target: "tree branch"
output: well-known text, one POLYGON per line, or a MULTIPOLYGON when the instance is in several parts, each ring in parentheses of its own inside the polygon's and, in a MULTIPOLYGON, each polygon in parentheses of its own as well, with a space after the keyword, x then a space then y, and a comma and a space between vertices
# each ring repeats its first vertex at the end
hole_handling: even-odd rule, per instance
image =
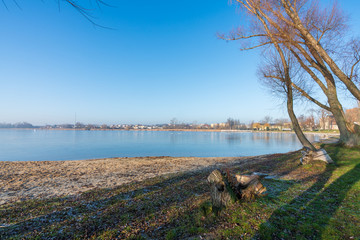
POLYGON ((327 106, 321 103, 312 97, 294 83, 292 83, 292 85, 297 91, 301 93, 301 95, 305 97, 309 100, 316 104, 320 107, 326 110, 331 111, 330 107, 327 106))
POLYGON ((267 35, 265 34, 256 34, 247 36, 231 37, 226 37, 222 35, 218 34, 218 37, 221 39, 229 41, 240 40, 244 39, 248 39, 256 37, 267 37, 267 35))
MULTIPOLYGON (((324 84, 316 75, 303 61, 297 53, 291 47, 287 48, 289 49, 298 61, 301 66, 313 79, 320 87, 326 96, 327 96, 328 90, 326 86, 324 84)), ((306 54, 304 54, 301 50, 306 51, 299 46, 297 46, 301 48, 298 48, 309 62, 310 62, 311 66, 312 66, 319 71, 318 66, 312 61, 311 57, 306 54), (308 59, 309 58, 311 59, 308 59)))
POLYGON ((253 49, 257 48, 270 44, 272 44, 272 42, 266 42, 252 47, 245 48, 241 48, 240 51, 244 51, 253 49))
POLYGON ((352 79, 354 75, 353 76, 354 70, 356 66, 360 61, 360 59, 358 59, 353 65, 351 69, 351 72, 349 78, 351 81, 352 79))

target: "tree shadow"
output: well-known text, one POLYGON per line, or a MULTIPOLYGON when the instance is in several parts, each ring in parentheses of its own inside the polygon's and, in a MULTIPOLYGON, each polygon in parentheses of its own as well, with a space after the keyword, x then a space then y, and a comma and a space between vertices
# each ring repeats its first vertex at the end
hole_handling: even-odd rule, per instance
MULTIPOLYGON (((92 190, 82 194, 75 198, 62 198, 39 201, 29 205, 21 204, 6 208, 10 211, 15 211, 14 217, 22 213, 26 216, 18 221, 14 225, 0 229, 0 238, 33 238, 37 237, 62 239, 85 238, 126 239, 130 238, 147 239, 164 239, 167 234, 175 239, 188 237, 200 234, 202 231, 207 232, 216 227, 217 222, 201 222, 202 202, 209 200, 208 187, 206 178, 211 170, 228 166, 213 165, 201 170, 180 173, 148 179, 142 182, 127 184, 115 188, 92 190), (49 205, 56 206, 42 212, 37 210, 49 205)), ((328 169, 311 188, 302 194, 304 199, 300 196, 286 207, 284 209, 302 206, 304 213, 311 212, 313 209, 307 209, 307 204, 311 206, 319 198, 315 194, 320 192, 331 176, 332 170, 328 169)), ((255 157, 250 161, 236 164, 236 168, 254 171, 271 170, 281 166, 281 162, 276 162, 264 160, 255 160, 259 157, 255 157), (262 167, 258 166, 262 163, 262 167)), ((267 180, 264 185, 269 185, 270 194, 266 197, 275 202, 279 200, 280 195, 294 185, 295 181, 287 181, 267 180)), ((270 225, 278 223, 277 218, 281 218, 284 211, 278 209, 268 221, 270 225)), ((267 230, 267 224, 262 224, 261 229, 267 230)), ((291 164, 293 168, 295 160, 291 164)), ((272 157, 277 158, 279 154, 272 157)), ((4 213, 1 209, 0 215, 4 213)))
MULTIPOLYGON (((117 188, 93 190, 82 194, 75 199, 61 198, 45 200, 22 206, 21 204, 10 207, 8 211, 15 211, 11 214, 20 215, 22 211, 26 216, 15 224, 0 228, 0 239, 21 238, 27 236, 34 237, 42 233, 44 237, 54 236, 58 239, 67 239, 77 237, 85 238, 99 235, 104 232, 113 232, 114 237, 129 238, 143 234, 159 239, 166 230, 166 226, 172 226, 178 217, 186 215, 189 204, 204 195, 208 194, 207 184, 205 180, 208 172, 217 166, 212 166, 203 170, 180 173, 148 180, 137 183, 126 184, 117 188), (49 204, 57 206, 53 212, 50 208, 42 214, 37 209, 49 204)), ((1 214, 7 214, 3 210, 1 214)))
POLYGON ((328 165, 326 171, 319 177, 317 182, 304 192, 289 203, 277 209, 266 222, 261 225, 256 237, 262 239, 295 239, 299 238, 306 239, 320 239, 331 218, 340 206, 346 196, 347 193, 360 178, 360 163, 328 185, 327 184, 335 169, 335 166, 328 165))

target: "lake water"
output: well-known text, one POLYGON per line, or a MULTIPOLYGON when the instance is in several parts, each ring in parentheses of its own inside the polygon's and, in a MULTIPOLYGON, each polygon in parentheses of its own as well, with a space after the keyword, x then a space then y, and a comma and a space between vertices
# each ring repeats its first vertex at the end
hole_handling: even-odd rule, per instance
MULTIPOLYGON (((2 129, 0 132, 0 161, 18 161, 71 160, 92 159, 110 157, 167 156, 222 157, 229 157, 248 156, 275 153, 282 153, 300 149, 301 145, 294 134, 290 133, 272 133, 260 132, 256 133, 246 132, 192 132, 148 131, 95 131, 29 130, 2 129)), ((309 141, 317 141, 319 137, 315 135, 309 135, 309 141)))

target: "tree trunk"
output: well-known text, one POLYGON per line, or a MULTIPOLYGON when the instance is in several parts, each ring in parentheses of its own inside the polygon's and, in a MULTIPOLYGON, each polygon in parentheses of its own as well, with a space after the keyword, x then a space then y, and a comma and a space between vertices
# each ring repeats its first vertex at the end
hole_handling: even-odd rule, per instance
POLYGON ((286 80, 287 96, 287 106, 288 114, 292 123, 295 133, 297 137, 303 146, 312 150, 316 150, 316 149, 310 142, 306 137, 303 132, 299 124, 296 116, 294 112, 293 105, 293 100, 292 83, 289 76, 285 76, 286 80))
MULTIPOLYGON (((350 147, 355 146, 360 144, 360 133, 359 129, 351 126, 354 124, 347 123, 343 109, 343 108, 338 98, 335 80, 332 73, 327 67, 323 60, 317 51, 310 44, 309 49, 311 55, 316 59, 317 63, 321 70, 320 71, 326 81, 327 89, 324 93, 327 97, 330 108, 330 110, 332 113, 338 126, 340 134, 340 142, 350 147)), ((308 40, 304 42, 308 44, 308 40)))
POLYGON ((337 92, 334 79, 333 79, 331 74, 331 76, 327 76, 326 79, 328 87, 328 92, 327 96, 331 111, 334 117, 340 133, 340 142, 347 146, 351 147, 355 146, 360 145, 360 134, 359 129, 354 126, 354 124, 347 122, 343 109, 343 108, 337 96, 337 92))

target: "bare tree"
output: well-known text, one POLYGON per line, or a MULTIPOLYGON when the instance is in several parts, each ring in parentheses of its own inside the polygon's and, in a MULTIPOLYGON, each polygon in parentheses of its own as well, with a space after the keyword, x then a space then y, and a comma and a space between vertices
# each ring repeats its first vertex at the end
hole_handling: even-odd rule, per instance
POLYGON ((332 56, 336 52, 336 48, 328 49, 325 48, 324 41, 329 44, 331 40, 335 43, 334 38, 339 37, 339 33, 342 33, 345 26, 344 16, 340 11, 338 6, 335 3, 329 11, 323 10, 320 9, 316 1, 302 0, 298 1, 290 0, 281 0, 282 9, 285 10, 285 15, 278 15, 279 19, 284 22, 293 29, 296 34, 303 40, 302 44, 306 46, 311 52, 314 57, 320 59, 327 64, 331 70, 345 85, 350 92, 360 101, 360 90, 354 82, 354 78, 356 75, 354 72, 360 62, 359 57, 359 45, 354 42, 351 45, 353 49, 353 61, 348 61, 346 65, 350 65, 350 70, 346 73, 334 59, 332 56))
POLYGON ((289 122, 289 120, 285 118, 281 118, 279 119, 275 119, 274 122, 275 124, 283 126, 281 125, 283 125, 288 122, 289 122))
POLYGON ((294 68, 292 64, 294 62, 290 52, 285 50, 281 48, 279 44, 274 44, 277 51, 267 51, 267 64, 262 64, 259 70, 260 76, 262 80, 276 95, 286 99, 286 104, 288 113, 293 126, 294 131, 302 145, 312 150, 315 150, 315 148, 308 139, 307 139, 302 130, 293 108, 294 95, 293 90, 293 84, 292 79, 297 75, 297 71, 294 71, 294 68))
POLYGON ((325 110, 326 109, 320 109, 316 111, 318 112, 317 113, 319 121, 320 128, 323 130, 325 130, 326 126, 326 121, 331 114, 330 112, 325 110))
POLYGON ((308 116, 305 118, 304 125, 307 131, 308 130, 314 130, 316 126, 315 119, 313 115, 309 115, 311 116, 308 116))
POLYGON ((263 124, 268 123, 271 123, 273 121, 272 117, 267 115, 267 116, 264 117, 263 120, 259 121, 263 124))
POLYGON ((178 127, 177 126, 179 123, 178 119, 176 118, 172 118, 170 121, 170 127, 174 129, 178 127))
POLYGON ((228 118, 226 124, 229 129, 239 129, 240 127, 240 120, 231 118, 228 118))
POLYGON ((335 49, 340 49, 338 45, 347 46, 338 38, 340 37, 345 25, 344 17, 335 4, 329 11, 323 10, 317 5, 315 0, 236 0, 239 6, 247 12, 251 17, 252 21, 249 29, 245 30, 240 28, 233 32, 228 36, 219 36, 228 40, 240 40, 245 41, 245 47, 241 50, 247 50, 259 47, 274 45, 277 50, 276 45, 287 48, 297 60, 304 70, 319 87, 327 98, 329 106, 320 102, 299 86, 292 86, 305 97, 319 106, 332 112, 340 130, 340 140, 347 145, 358 145, 360 142, 360 131, 353 126, 355 125, 346 121, 344 111, 337 95, 336 77, 339 78, 346 87, 356 98, 360 98, 360 92, 353 81, 357 76, 359 57, 356 50, 359 46, 354 40, 352 46, 353 58, 349 57, 344 66, 349 66, 350 72, 347 76, 334 61, 332 57, 341 55, 335 49))

